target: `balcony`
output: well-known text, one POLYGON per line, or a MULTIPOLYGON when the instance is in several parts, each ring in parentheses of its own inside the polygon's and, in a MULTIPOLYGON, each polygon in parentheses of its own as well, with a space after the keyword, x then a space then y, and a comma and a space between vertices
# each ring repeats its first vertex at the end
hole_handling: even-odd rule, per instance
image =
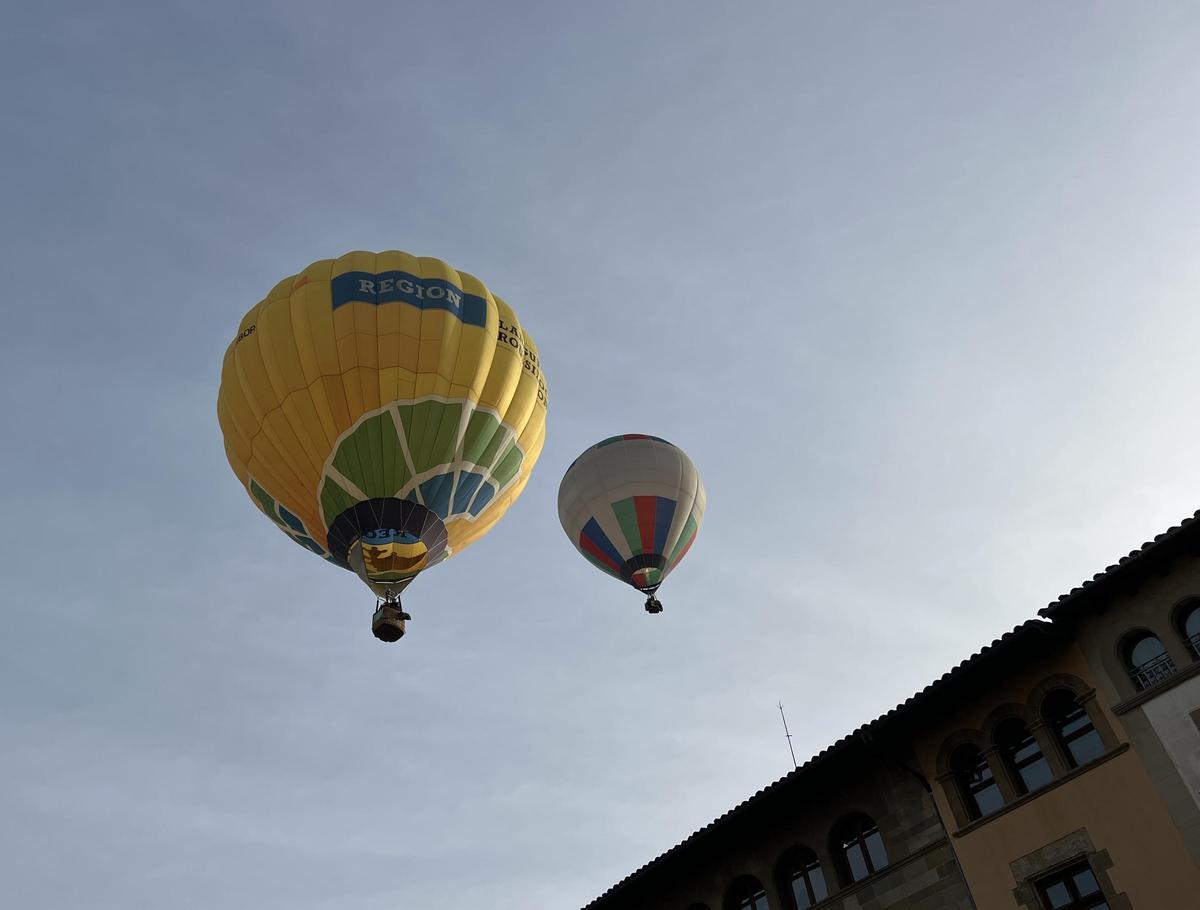
MULTIPOLYGON (((1157 656, 1135 667, 1130 669, 1130 677, 1138 691, 1147 690, 1172 677, 1177 671, 1176 665, 1168 653, 1162 653, 1157 656)), ((1199 635, 1192 638, 1200 638, 1199 635)))

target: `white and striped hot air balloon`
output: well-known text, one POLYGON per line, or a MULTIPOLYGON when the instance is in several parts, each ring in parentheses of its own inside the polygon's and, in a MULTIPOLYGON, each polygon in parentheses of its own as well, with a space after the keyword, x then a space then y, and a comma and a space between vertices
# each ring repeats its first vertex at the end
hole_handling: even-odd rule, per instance
POLYGON ((691 547, 702 523, 706 500, 704 486, 692 461, 682 450, 661 438, 639 434, 626 434, 605 439, 584 451, 568 469, 560 485, 558 504, 560 522, 573 545, 595 566, 647 595, 645 609, 652 614, 663 610, 654 593, 691 547))

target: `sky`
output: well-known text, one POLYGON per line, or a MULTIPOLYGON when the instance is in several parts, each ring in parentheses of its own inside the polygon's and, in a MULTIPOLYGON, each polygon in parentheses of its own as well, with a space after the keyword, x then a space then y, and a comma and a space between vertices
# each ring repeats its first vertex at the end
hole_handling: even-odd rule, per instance
POLYGON ((776 704, 782 700, 801 760, 891 707, 1073 586, 1200 507, 1195 345, 1200 333, 1200 9, 1194 3, 947 3, 169 2, 9 4, 0 16, 0 269, 6 288, 0 358, 4 483, 0 490, 0 900, 37 908, 579 908, 628 873, 792 768, 776 704), (406 595, 410 634, 391 647, 370 637, 371 597, 358 581, 294 546, 254 509, 226 463, 214 411, 222 356, 243 314, 286 274, 350 250, 391 248, 439 257, 478 276, 512 304, 538 345, 550 395, 547 444, 524 495, 482 543, 418 579, 406 595), (576 554, 556 521, 557 484, 569 463, 592 442, 623 431, 662 435, 689 452, 706 483, 709 507, 696 545, 662 590, 662 615, 576 554))

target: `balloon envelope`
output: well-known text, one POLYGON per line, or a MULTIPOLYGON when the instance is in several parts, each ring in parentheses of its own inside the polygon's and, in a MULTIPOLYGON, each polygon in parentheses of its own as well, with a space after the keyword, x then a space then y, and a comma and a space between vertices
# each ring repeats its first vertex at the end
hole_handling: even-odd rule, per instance
POLYGON ((558 504, 560 523, 573 544, 595 567, 651 595, 688 552, 702 523, 706 499, 704 487, 693 463, 681 449, 660 438, 635 433, 608 438, 584 451, 568 469, 560 486, 558 504))
POLYGON ((289 539, 329 561, 358 573, 379 596, 398 592, 423 570, 464 549, 490 529, 522 491, 544 443, 547 396, 536 348, 509 306, 475 278, 438 260, 393 252, 356 252, 317 262, 283 280, 244 317, 224 359, 217 411, 229 463, 256 505, 289 539))

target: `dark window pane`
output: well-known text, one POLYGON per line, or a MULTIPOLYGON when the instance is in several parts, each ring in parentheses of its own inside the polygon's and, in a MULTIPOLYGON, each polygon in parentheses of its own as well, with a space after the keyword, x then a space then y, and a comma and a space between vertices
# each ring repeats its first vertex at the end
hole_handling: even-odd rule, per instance
POLYGON ((1183 629, 1185 636, 1190 637, 1200 635, 1200 606, 1194 608, 1186 617, 1183 624, 1183 629))
POLYGON ((974 819, 990 814, 1003 806, 1003 799, 994 779, 989 764, 978 748, 972 745, 965 745, 959 747, 952 755, 951 766, 961 792, 969 817, 974 819))
POLYGON ((1154 636, 1145 636, 1135 643, 1130 653, 1131 664, 1136 667, 1141 666, 1166 653, 1165 648, 1159 639, 1154 636))
POLYGON ((1055 882, 1045 889, 1045 894, 1051 908, 1064 908, 1069 906, 1072 901, 1071 895, 1066 884, 1062 882, 1055 882))
POLYGON ((1085 709, 1071 692, 1058 689, 1044 700, 1043 708, 1049 727, 1067 754, 1070 764, 1074 767, 1085 764, 1103 755, 1105 751, 1104 744, 1085 709))
POLYGON ((828 893, 823 872, 819 865, 812 869, 808 873, 813 893, 814 900, 819 901, 824 900, 828 895, 828 893))
POLYGON ((871 864, 875 871, 882 869, 888 865, 888 859, 881 836, 877 829, 866 835, 865 841, 871 864))
POLYGON ((1104 746, 1099 734, 1092 725, 1090 718, 1081 706, 1073 705, 1070 709, 1060 720, 1059 735, 1068 749, 1075 766, 1082 765, 1104 754, 1104 746))
POLYGON ((1003 798, 998 786, 992 781, 985 788, 975 792, 974 797, 981 816, 987 816, 997 811, 1003 807, 1003 798))
POLYGON ((765 892, 761 884, 755 879, 748 877, 735 884, 725 902, 725 906, 734 910, 769 910, 765 892))
POLYGON ((1185 616, 1181 625, 1181 629, 1189 650, 1194 658, 1200 659, 1200 606, 1196 606, 1185 616))
POLYGON ((1082 735, 1072 740, 1068 741, 1067 746, 1074 764, 1077 766, 1085 764, 1098 758, 1105 753, 1103 742, 1098 732, 1093 728, 1088 730, 1082 735))
POLYGON ((1051 782, 1052 776, 1048 763, 1042 754, 1041 749, 1033 735, 1022 721, 1014 719, 1005 722, 997 728, 996 738, 1003 758, 1016 779, 1019 788, 1024 792, 1033 792, 1051 782))
POLYGON ((832 843, 840 847, 839 872, 845 885, 865 879, 888 861, 878 829, 869 817, 861 814, 854 814, 843 819, 835 827, 831 835, 832 843))
POLYGON ((1074 874, 1073 881, 1080 896, 1084 897, 1099 893, 1100 889, 1099 885, 1091 869, 1087 868, 1074 874))
POLYGON ((1043 787, 1052 781, 1053 776, 1048 763, 1038 750, 1037 758, 1019 769, 1022 781, 1027 792, 1033 792, 1043 787))
POLYGON ((1145 690, 1174 675, 1177 669, 1171 657, 1167 654, 1161 641, 1155 635, 1145 634, 1128 645, 1127 658, 1131 678, 1138 690, 1145 690))
POLYGON ((813 904, 822 900, 827 896, 824 878, 819 860, 814 852, 807 848, 798 848, 790 852, 783 868, 784 873, 789 876, 792 893, 797 910, 805 910, 813 904))
POLYGON ((857 882, 864 878, 869 874, 869 870, 866 861, 861 842, 856 840, 846 851, 846 856, 851 875, 852 881, 857 882))
POLYGON ((1043 899, 1042 904, 1052 910, 1107 910, 1108 905, 1104 899, 1100 886, 1088 862, 1083 860, 1038 882, 1038 887, 1043 899))

